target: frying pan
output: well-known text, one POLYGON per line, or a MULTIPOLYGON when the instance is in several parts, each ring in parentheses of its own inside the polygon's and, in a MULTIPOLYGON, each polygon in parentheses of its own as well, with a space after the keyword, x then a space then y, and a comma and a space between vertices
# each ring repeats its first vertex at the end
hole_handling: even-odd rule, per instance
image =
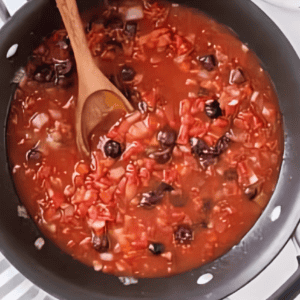
MULTIPOLYGON (((21 8, 3 27, 0 32, 0 91, 1 95, 0 108, 0 118, 3 128, 0 134, 0 188, 1 192, 0 209, 0 249, 10 262, 31 281, 59 299, 87 300, 140 299, 207 299, 212 300, 221 299, 237 290, 248 282, 264 269, 276 256, 291 236, 299 220, 300 212, 300 140, 300 126, 298 118, 300 114, 300 62, 295 52, 284 35, 270 19, 254 4, 248 0, 194 0, 176 1, 181 4, 199 9, 233 29, 242 41, 255 51, 263 67, 270 75, 276 87, 283 116, 285 139, 284 159, 276 189, 268 205, 259 219, 249 232, 245 235, 241 242, 220 258, 200 268, 168 278, 139 279, 137 284, 124 286, 117 277, 97 272, 70 257, 45 238, 46 243, 40 251, 35 248, 34 242, 39 235, 30 222, 18 217, 17 208, 19 202, 9 172, 7 160, 5 133, 7 115, 14 86, 11 82, 15 72, 25 65, 30 52, 39 44, 42 38, 53 30, 59 28, 61 21, 53 0, 33 0, 21 8), (7 60, 7 51, 16 43, 18 47, 17 54, 7 60), (205 284, 200 284, 203 278, 212 279, 205 284)), ((100 0, 78 0, 79 10, 84 11, 93 7, 100 0)), ((284 299, 276 295, 275 299, 284 299)))

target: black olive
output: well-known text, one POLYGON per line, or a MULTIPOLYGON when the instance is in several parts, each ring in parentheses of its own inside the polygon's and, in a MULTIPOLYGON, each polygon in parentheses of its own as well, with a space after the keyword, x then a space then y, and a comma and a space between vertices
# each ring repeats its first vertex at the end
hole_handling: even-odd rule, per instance
POLYGON ((215 148, 212 148, 207 145, 202 139, 196 138, 191 138, 190 140, 191 148, 191 152, 198 158, 201 165, 205 170, 208 166, 216 163, 218 154, 216 153, 215 148))
POLYGON ((63 75, 60 75, 57 79, 56 77, 55 84, 56 84, 60 86, 65 88, 70 86, 74 84, 73 78, 67 78, 63 75))
POLYGON ((36 163, 41 161, 42 157, 42 153, 38 150, 33 148, 34 149, 29 150, 26 154, 26 158, 28 162, 31 162, 36 163))
POLYGON ((246 80, 243 72, 241 68, 236 68, 238 69, 231 70, 229 81, 230 84, 241 84, 245 82, 246 80))
POLYGON ((136 74, 136 72, 132 67, 125 65, 124 65, 121 70, 121 79, 126 82, 127 81, 132 81, 134 78, 136 74))
POLYGON ((164 164, 170 161, 172 154, 172 149, 170 148, 168 148, 164 150, 155 151, 157 152, 153 152, 148 156, 151 158, 155 159, 158 164, 164 164))
POLYGON ((207 56, 198 57, 198 59, 202 64, 203 68, 208 71, 211 71, 216 67, 217 63, 216 59, 214 55, 205 55, 207 56))
POLYGON ((176 241, 182 244, 184 243, 188 243, 193 240, 193 232, 189 225, 179 225, 175 231, 174 233, 174 237, 175 241, 176 241))
POLYGON ((222 115, 222 112, 218 101, 216 100, 207 100, 205 104, 205 110, 206 114, 209 118, 213 119, 217 118, 222 115))
POLYGON ((102 16, 100 16, 94 15, 91 19, 87 24, 86 28, 86 32, 88 33, 92 30, 93 24, 103 24, 104 26, 105 20, 102 16))
POLYGON ((230 168, 224 171, 224 178, 228 181, 234 181, 238 179, 238 175, 236 169, 232 168, 230 168))
POLYGON ((248 187, 247 187, 244 192, 247 197, 249 200, 253 200, 257 195, 258 193, 257 188, 256 188, 252 186, 248 187))
POLYGON ((49 82, 51 81, 53 76, 53 72, 50 67, 49 65, 42 65, 37 68, 34 74, 34 80, 40 82, 49 82))
POLYGON ((223 136, 218 140, 216 144, 215 149, 216 154, 220 154, 226 150, 229 147, 230 139, 225 135, 223 136))
POLYGON ((116 158, 120 157, 122 153, 122 149, 121 144, 113 140, 110 140, 106 142, 104 146, 104 152, 107 157, 116 158))
POLYGON ((176 131, 171 128, 167 126, 160 130, 157 135, 157 139, 162 147, 164 148, 167 147, 172 147, 175 145, 177 137, 177 135, 176 131))
POLYGON ((210 198, 205 198, 204 200, 203 198, 203 203, 202 210, 204 213, 208 213, 212 208, 212 199, 210 198))
POLYGON ((199 162, 203 169, 206 169, 208 166, 216 164, 218 160, 218 156, 214 154, 205 154, 199 157, 199 162))
POLYGON ((137 29, 137 23, 134 21, 128 21, 127 23, 126 21, 125 28, 125 32, 126 32, 128 36, 133 37, 136 35, 137 29))
POLYGON ((205 153, 206 154, 210 152, 210 148, 206 143, 205 141, 199 138, 196 138, 194 137, 190 139, 191 149, 192 154, 193 154, 199 157, 205 153))
POLYGON ((148 248, 154 255, 158 255, 164 252, 165 248, 163 244, 159 243, 150 243, 148 247, 148 248))
POLYGON ((201 96, 199 97, 204 96, 208 96, 209 94, 209 92, 206 88, 200 87, 198 91, 198 96, 201 96))
POLYGON ((157 188, 156 191, 157 194, 161 194, 165 192, 170 192, 174 190, 174 188, 170 185, 164 182, 161 182, 157 188))
POLYGON ((169 199, 171 204, 175 207, 184 207, 188 201, 188 197, 187 197, 181 193, 177 193, 177 191, 173 192, 175 193, 170 193, 170 195, 169 199))
POLYGON ((71 72, 73 66, 71 61, 69 59, 65 60, 61 60, 53 59, 54 63, 54 68, 57 78, 60 75, 65 75, 71 72))
POLYGON ((107 20, 104 22, 104 26, 107 28, 114 29, 122 29, 123 27, 123 21, 121 17, 117 16, 113 16, 111 17, 107 20))
POLYGON ((204 229, 208 228, 208 223, 205 221, 203 221, 199 224, 201 228, 206 228, 204 229))
POLYGON ((148 109, 148 105, 147 104, 145 101, 142 101, 138 102, 138 107, 139 111, 143 114, 147 113, 148 109))
POLYGON ((164 194, 162 193, 159 194, 155 192, 151 191, 152 192, 144 193, 142 194, 142 198, 140 202, 140 206, 144 207, 145 208, 152 208, 156 205, 160 203, 164 196, 164 194))
POLYGON ((107 252, 109 249, 109 240, 107 236, 107 235, 104 234, 100 236, 95 235, 92 240, 92 243, 95 250, 101 253, 107 252))

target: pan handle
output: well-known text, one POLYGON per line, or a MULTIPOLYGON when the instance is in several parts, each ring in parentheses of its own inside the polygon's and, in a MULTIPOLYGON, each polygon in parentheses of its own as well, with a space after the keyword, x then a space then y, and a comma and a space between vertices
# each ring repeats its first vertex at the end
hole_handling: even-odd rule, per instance
POLYGON ((10 14, 7 9, 5 4, 4 4, 3 0, 0 0, 0 19, 4 22, 5 22, 11 17, 10 14))

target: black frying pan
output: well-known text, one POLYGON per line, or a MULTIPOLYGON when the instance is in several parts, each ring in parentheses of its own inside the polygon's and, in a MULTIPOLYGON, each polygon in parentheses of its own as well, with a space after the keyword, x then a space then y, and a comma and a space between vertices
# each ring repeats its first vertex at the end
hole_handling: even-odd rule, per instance
MULTIPOLYGON (((0 188, 2 196, 0 202, 0 249, 3 253, 17 269, 33 282, 48 292, 60 299, 82 300, 109 299, 194 299, 220 299, 234 292, 248 282, 269 264, 284 246, 295 228, 300 216, 300 179, 300 125, 298 119, 300 112, 300 61, 286 38, 271 20, 256 6, 249 0, 194 0, 176 1, 182 4, 200 9, 214 18, 232 28, 243 42, 248 43, 261 60, 263 66, 269 73, 276 86, 284 121, 285 133, 285 144, 284 159, 278 183, 274 195, 259 220, 238 245, 219 259, 198 269, 169 278, 147 279, 139 279, 138 284, 128 286, 124 286, 117 277, 96 272, 92 269, 74 260, 60 250, 48 240, 42 250, 37 251, 33 244, 38 234, 23 220, 17 216, 18 198, 14 190, 8 169, 5 140, 5 126, 12 90, 11 81, 16 71, 26 64, 26 60, 30 53, 39 43, 44 36, 60 26, 60 18, 54 0, 35 0, 26 4, 0 31, 0 91, 1 95, 0 110, 0 119, 3 125, 3 129, 0 134, 0 188), (198 277, 208 273, 213 275, 213 279, 204 285, 197 284, 198 277), (8 60, 6 56, 8 50, 14 43, 19 45, 17 55, 8 60), (271 221, 272 210, 280 205, 281 213, 277 220, 271 221)), ((78 0, 79 8, 83 11, 90 8, 99 1, 93 0, 78 0)))

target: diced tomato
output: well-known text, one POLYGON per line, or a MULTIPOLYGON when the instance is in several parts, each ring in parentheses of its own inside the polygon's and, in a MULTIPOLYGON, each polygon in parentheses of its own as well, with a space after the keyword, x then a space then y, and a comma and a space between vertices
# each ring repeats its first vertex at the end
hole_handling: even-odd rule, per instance
POLYGON ((93 205, 89 207, 88 210, 88 214, 89 218, 93 220, 94 222, 97 219, 98 215, 98 210, 96 206, 94 205, 93 205))
POLYGON ((39 169, 37 173, 37 178, 42 179, 48 178, 52 172, 52 170, 51 166, 43 165, 39 168, 39 169))
POLYGON ((75 167, 75 171, 79 173, 80 175, 84 175, 88 174, 90 170, 89 165, 86 165, 88 164, 82 162, 78 162, 77 166, 76 164, 75 167))
POLYGON ((191 108, 191 101, 187 99, 183 99, 185 100, 181 100, 180 103, 179 115, 182 116, 183 116, 189 113, 191 108))
POLYGON ((199 113, 204 111, 205 107, 205 101, 208 99, 204 98, 197 98, 193 103, 191 109, 191 114, 194 115, 198 114, 199 113))
POLYGON ((59 192, 55 192, 53 196, 51 198, 53 203, 56 208, 59 208, 65 200, 65 198, 64 194, 59 192))
POLYGON ((103 202, 107 204, 108 203, 113 200, 113 195, 116 188, 116 186, 113 186, 105 190, 100 192, 100 198, 103 202))
POLYGON ((177 142, 178 144, 182 144, 183 145, 188 144, 189 138, 189 126, 187 125, 181 125, 179 132, 178 139, 177 137, 177 142))
POLYGON ((128 147, 122 155, 122 159, 125 160, 125 161, 130 159, 132 157, 130 156, 136 155, 144 151, 145 147, 144 146, 141 142, 137 141, 135 141, 128 147))

